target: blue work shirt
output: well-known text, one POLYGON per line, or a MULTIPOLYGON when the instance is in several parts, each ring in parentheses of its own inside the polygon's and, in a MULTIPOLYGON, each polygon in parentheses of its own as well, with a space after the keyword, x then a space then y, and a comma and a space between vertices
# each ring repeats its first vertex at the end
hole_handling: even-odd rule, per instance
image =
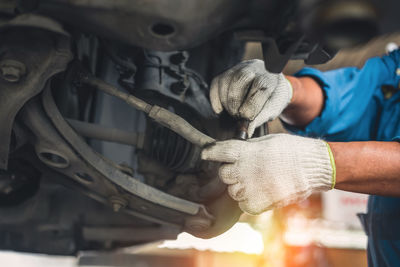
MULTIPOLYGON (((387 55, 369 59, 361 69, 350 67, 324 72, 310 68, 305 68, 296 74, 297 77, 306 76, 313 77, 323 88, 325 96, 324 108, 320 115, 304 128, 300 129, 287 125, 285 125, 288 130, 300 135, 323 138, 328 141, 366 141, 370 140, 383 141, 400 141, 400 93, 399 89, 400 75, 400 49, 387 55)), ((368 260, 369 266, 400 266, 400 198, 374 196, 370 196, 368 203, 368 213, 360 216, 362 222, 368 236, 368 260)))

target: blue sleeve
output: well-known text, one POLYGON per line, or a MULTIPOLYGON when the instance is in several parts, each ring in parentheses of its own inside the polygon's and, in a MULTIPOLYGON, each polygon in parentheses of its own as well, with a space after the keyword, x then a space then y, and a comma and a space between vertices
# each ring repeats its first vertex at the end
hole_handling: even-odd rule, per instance
POLYGON ((379 112, 379 104, 383 97, 380 89, 382 85, 399 86, 400 76, 395 73, 399 71, 400 55, 400 50, 397 50, 381 58, 378 57, 369 59, 361 69, 350 67, 324 72, 310 68, 305 68, 294 75, 298 77, 307 76, 312 77, 320 84, 324 91, 325 101, 323 110, 319 116, 303 129, 299 129, 289 125, 284 125, 288 130, 300 135, 315 137, 320 137, 332 141, 360 141, 373 139, 374 130, 379 112))

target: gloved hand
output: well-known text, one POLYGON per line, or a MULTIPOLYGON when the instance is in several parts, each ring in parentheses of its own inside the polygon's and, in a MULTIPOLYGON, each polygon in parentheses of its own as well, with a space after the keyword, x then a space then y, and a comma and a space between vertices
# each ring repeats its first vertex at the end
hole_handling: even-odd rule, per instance
POLYGON ((292 87, 290 83, 283 74, 272 74, 265 70, 264 62, 260 60, 251 60, 242 62, 213 79, 210 90, 210 97, 212 108, 218 115, 225 108, 229 114, 233 116, 247 119, 251 121, 248 130, 249 137, 251 137, 257 127, 268 121, 272 120, 279 116, 290 101, 293 93, 292 87))
POLYGON ((218 142, 213 146, 207 148, 202 151, 202 159, 226 163, 219 168, 219 178, 228 185, 228 191, 230 196, 239 203, 239 207, 244 211, 251 214, 258 214, 267 210, 287 205, 305 199, 313 192, 330 190, 334 186, 336 173, 334 160, 329 145, 322 140, 307 138, 285 134, 273 134, 245 141, 233 140, 218 142))

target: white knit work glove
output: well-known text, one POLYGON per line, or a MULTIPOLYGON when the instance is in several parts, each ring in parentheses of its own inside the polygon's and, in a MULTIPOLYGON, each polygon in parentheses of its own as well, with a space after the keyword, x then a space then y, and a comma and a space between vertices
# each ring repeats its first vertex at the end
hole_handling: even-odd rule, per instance
POLYGON ((219 169, 219 177, 227 185, 230 196, 239 203, 240 208, 245 212, 252 214, 258 214, 267 210, 287 205, 305 199, 313 192, 324 191, 333 188, 335 181, 335 165, 332 153, 328 144, 322 140, 307 138, 285 134, 273 134, 252 139, 247 141, 231 140, 218 142, 213 146, 206 148, 202 151, 202 159, 224 163, 219 169))
POLYGON ((257 127, 278 117, 289 103, 292 97, 293 91, 290 83, 283 74, 276 74, 270 73, 265 69, 263 60, 249 60, 242 62, 213 79, 210 91, 210 99, 213 110, 219 115, 225 108, 230 115, 250 120, 248 132, 250 138, 257 127))

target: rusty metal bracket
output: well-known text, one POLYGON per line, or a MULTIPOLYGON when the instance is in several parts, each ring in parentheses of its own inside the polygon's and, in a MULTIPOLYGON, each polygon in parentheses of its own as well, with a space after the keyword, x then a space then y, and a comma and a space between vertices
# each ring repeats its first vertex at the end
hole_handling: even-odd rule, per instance
POLYGON ((149 222, 174 227, 179 227, 183 224, 184 214, 171 210, 167 210, 160 206, 149 203, 131 194, 123 192, 111 181, 110 181, 93 168, 71 147, 54 126, 43 109, 41 101, 41 97, 35 97, 26 103, 19 113, 18 120, 22 122, 29 130, 32 134, 29 138, 29 142, 34 147, 34 152, 27 160, 31 160, 36 153, 37 158, 31 162, 38 161, 44 163, 43 166, 38 165, 45 176, 49 174, 53 180, 55 175, 54 172, 60 173, 64 179, 69 179, 74 186, 74 190, 106 205, 113 204, 112 199, 118 197, 121 201, 126 201, 127 206, 119 209, 123 212, 149 222), (50 172, 43 168, 48 168, 54 170, 50 172))
POLYGON ((62 28, 60 24, 47 18, 29 14, 31 15, 22 15, 0 25, 0 68, 0 139, 3 143, 0 147, 0 169, 7 169, 12 129, 15 117, 18 112, 27 101, 42 91, 47 80, 55 74, 65 70, 72 57, 70 49, 70 37, 62 28))
POLYGON ((103 176, 135 196, 139 197, 154 204, 183 213, 187 215, 198 215, 201 219, 194 222, 190 219, 191 216, 187 217, 188 221, 184 223, 196 227, 207 227, 212 224, 213 216, 208 213, 204 205, 192 202, 170 195, 148 185, 147 185, 115 168, 110 162, 102 157, 87 145, 84 141, 73 129, 62 116, 57 107, 52 96, 50 88, 48 86, 42 94, 42 104, 47 115, 58 131, 80 156, 84 160, 103 176), (199 225, 195 224, 199 221, 199 225))

